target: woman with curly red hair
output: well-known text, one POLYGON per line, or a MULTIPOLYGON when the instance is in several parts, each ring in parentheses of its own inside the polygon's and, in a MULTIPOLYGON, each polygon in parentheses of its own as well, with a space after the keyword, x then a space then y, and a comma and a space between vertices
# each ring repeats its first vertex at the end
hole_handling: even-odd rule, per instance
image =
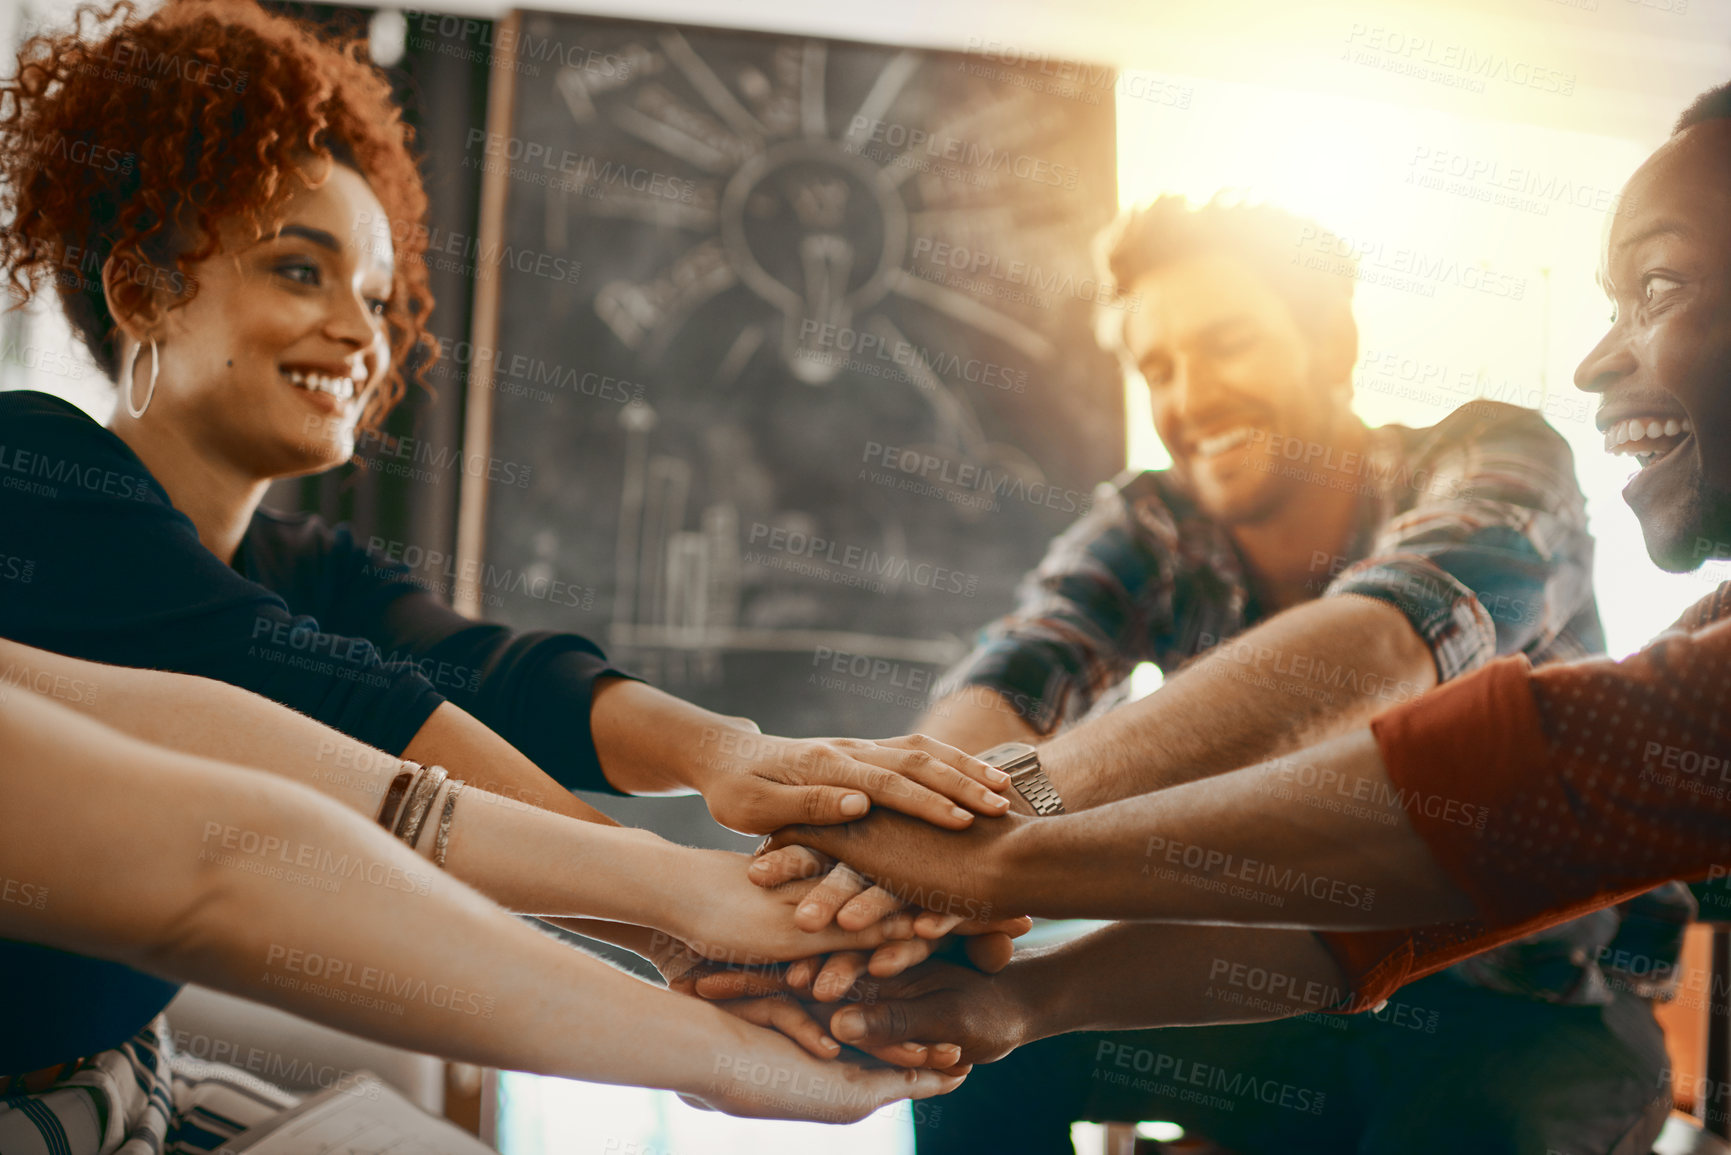
POLYGON ((58 575, 0 606, 0 634, 94 660, 168 666, 241 684, 390 749, 489 757, 493 784, 591 818, 565 787, 641 794, 701 790, 721 823, 756 834, 793 820, 846 821, 879 802, 955 828, 970 820, 954 803, 1000 813, 999 773, 947 746, 916 737, 881 741, 780 739, 657 692, 608 664, 596 645, 574 634, 520 634, 461 618, 417 586, 404 568, 364 550, 345 529, 258 509, 271 480, 329 469, 349 459, 357 431, 373 428, 404 392, 403 361, 425 338, 424 196, 410 148, 414 138, 358 42, 336 47, 244 0, 174 0, 142 20, 125 1, 106 13, 81 10, 76 30, 26 42, 15 81, 0 87, 0 207, 12 220, 0 241, 0 264, 21 299, 53 285, 79 337, 122 388, 107 434, 72 408, 38 393, 10 394, 0 409, 10 444, 31 454, 0 483, 0 510, 18 552, 38 551, 58 575), (558 781, 498 743, 499 735, 558 781))
MULTIPOLYGON (((0 636, 86 660, 200 675, 254 691, 394 755, 461 773, 473 786, 595 823, 611 821, 570 795, 570 787, 647 795, 698 789, 722 823, 760 833, 793 821, 844 822, 879 802, 953 828, 1004 809, 1001 772, 923 736, 876 741, 777 738, 659 692, 610 665, 598 647, 576 634, 514 631, 462 618, 342 528, 258 508, 270 481, 339 466, 405 391, 404 359, 421 344, 430 306, 418 228, 426 207, 407 127, 359 43, 331 44, 246 0, 171 0, 145 17, 124 1, 106 12, 81 8, 71 30, 34 36, 20 50, 16 78, 0 85, 0 261, 15 296, 25 301, 52 285, 78 336, 119 385, 120 401, 107 429, 58 399, 29 391, 0 395, 0 545, 34 563, 33 578, 0 596, 0 636)), ((81 999, 80 1036, 93 1044, 151 1019, 174 988, 136 972, 80 971, 69 955, 58 968, 32 963, 31 982, 81 999)), ((28 1070, 52 1060, 65 1022, 0 1032, 0 1070, 28 1070)), ((641 949, 647 935, 616 927, 608 936, 641 949)), ((64 1004, 45 997, 16 1013, 46 1015, 64 1004)), ((933 934, 960 925, 960 915, 922 924, 933 934)), ((897 952, 904 965, 927 949, 916 944, 897 952)))
POLYGON ((16 554, 40 555, 59 574, 0 605, 0 635, 99 661, 166 666, 242 684, 388 749, 489 757, 494 784, 589 818, 566 788, 647 794, 700 790, 723 825, 758 834, 794 820, 844 822, 879 802, 950 827, 1003 809, 998 772, 952 748, 916 736, 884 741, 777 739, 654 690, 608 664, 595 644, 574 634, 520 633, 463 619, 415 584, 406 568, 367 552, 344 528, 259 510, 270 481, 329 469, 350 459, 357 431, 374 428, 405 391, 404 358, 426 342, 425 197, 411 150, 413 135, 358 41, 335 46, 245 0, 172 0, 144 19, 125 0, 106 13, 82 8, 75 30, 28 40, 13 81, 0 86, 0 265, 21 300, 53 286, 78 336, 121 389, 107 433, 67 404, 27 391, 0 398, 0 426, 28 464, 1 471, 0 514, 16 554))

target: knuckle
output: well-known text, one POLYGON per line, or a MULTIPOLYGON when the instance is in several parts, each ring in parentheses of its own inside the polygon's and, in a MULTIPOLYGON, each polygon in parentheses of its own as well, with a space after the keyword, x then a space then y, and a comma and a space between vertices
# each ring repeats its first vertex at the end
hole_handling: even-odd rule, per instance
MULTIPOLYGON (((776 853, 784 856, 778 866, 778 870, 789 879, 805 880, 815 877, 823 871, 823 861, 817 853, 804 846, 789 846, 776 853)), ((806 828, 795 828, 802 831, 806 828)))
POLYGON ((798 809, 801 816, 808 823, 820 822, 830 817, 835 808, 823 790, 809 789, 802 792, 798 809))
POLYGON ((905 780, 895 772, 876 766, 868 766, 862 772, 862 781, 865 787, 874 794, 881 796, 895 795, 905 789, 905 780))
POLYGON ((899 759, 899 769, 906 774, 911 774, 929 771, 935 763, 935 759, 923 751, 915 749, 911 749, 904 752, 899 759))
POLYGON ((733 795, 733 804, 735 809, 742 809, 754 812, 763 808, 767 805, 775 790, 775 784, 762 778, 754 776, 743 782, 733 795))
POLYGON ((846 862, 837 862, 832 871, 832 876, 838 884, 846 887, 850 897, 856 896, 868 888, 870 884, 866 878, 846 862))

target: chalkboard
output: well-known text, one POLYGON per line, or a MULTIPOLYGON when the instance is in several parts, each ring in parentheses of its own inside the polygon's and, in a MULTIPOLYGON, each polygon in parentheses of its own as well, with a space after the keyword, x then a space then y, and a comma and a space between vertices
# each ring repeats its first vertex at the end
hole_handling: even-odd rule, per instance
POLYGON ((510 38, 514 92, 509 133, 474 130, 463 163, 506 176, 501 251, 478 255, 500 269, 496 349, 456 350, 491 366, 493 415, 485 519, 482 612, 523 628, 573 629, 600 640, 615 660, 681 696, 787 734, 905 732, 928 700, 935 675, 966 652, 975 631, 1011 606, 1016 582, 1124 462, 1120 372, 1094 339, 1096 309, 1127 304, 1095 275, 1090 241, 1117 208, 1112 73, 1007 53, 957 54, 548 14, 524 14, 510 38))

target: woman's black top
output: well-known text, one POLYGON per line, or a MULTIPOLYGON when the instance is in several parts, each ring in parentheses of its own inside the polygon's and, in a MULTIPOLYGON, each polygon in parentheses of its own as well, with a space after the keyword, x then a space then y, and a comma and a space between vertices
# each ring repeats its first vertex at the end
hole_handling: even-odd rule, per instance
MULTIPOLYGON (((588 724, 595 678, 621 675, 593 642, 572 633, 514 631, 464 618, 414 581, 409 569, 369 551, 343 526, 332 528, 313 516, 256 513, 231 568, 199 544, 196 529, 125 443, 74 406, 44 393, 0 392, 0 637, 91 661, 196 674, 254 691, 371 745, 399 755, 441 701, 451 700, 493 729, 568 788, 615 792, 602 775, 588 724)), ((0 939, 0 1074, 30 1070, 117 1045, 159 1013, 179 987, 119 965, 0 939)), ((0 670, 0 678, 15 684, 29 672, 0 670)))

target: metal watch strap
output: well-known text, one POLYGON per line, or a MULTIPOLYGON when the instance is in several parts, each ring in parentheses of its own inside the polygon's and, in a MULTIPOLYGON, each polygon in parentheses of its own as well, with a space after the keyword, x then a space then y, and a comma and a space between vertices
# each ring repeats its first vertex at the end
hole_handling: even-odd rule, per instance
POLYGON ((1012 783, 1039 816, 1047 816, 1064 813, 1064 807, 1060 796, 1044 771, 1037 765, 1015 777, 1012 783))
POLYGON ((1017 791, 1040 816, 1064 813, 1064 807, 1060 796, 1040 765, 1038 750, 1028 743, 1011 742, 999 745, 979 755, 980 759, 1006 772, 1017 791))

